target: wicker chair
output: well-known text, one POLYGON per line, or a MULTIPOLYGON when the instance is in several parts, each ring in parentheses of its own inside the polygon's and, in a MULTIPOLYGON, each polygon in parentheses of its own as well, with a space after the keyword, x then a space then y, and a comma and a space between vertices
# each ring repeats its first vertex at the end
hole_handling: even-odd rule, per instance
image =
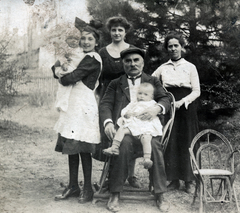
POLYGON ((237 197, 234 187, 234 181, 236 174, 239 169, 239 164, 235 169, 234 164, 234 154, 239 153, 239 149, 234 151, 230 143, 225 136, 218 132, 209 128, 198 133, 194 138, 189 149, 192 169, 194 175, 196 179, 196 185, 195 192, 193 200, 193 205, 197 196, 198 188, 199 190, 199 197, 200 201, 199 208, 199 213, 205 212, 207 203, 224 203, 231 202, 234 194, 234 196, 237 209, 239 213, 239 208, 238 204, 237 197))

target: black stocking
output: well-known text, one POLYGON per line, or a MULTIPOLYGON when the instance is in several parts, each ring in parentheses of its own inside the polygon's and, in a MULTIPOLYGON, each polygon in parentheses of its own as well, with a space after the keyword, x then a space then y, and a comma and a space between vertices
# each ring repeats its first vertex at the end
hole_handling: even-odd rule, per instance
POLYGON ((92 170, 92 158, 90 153, 80 153, 82 164, 83 173, 84 177, 84 189, 87 190, 92 190, 91 182, 92 170))
POLYGON ((73 155, 68 155, 69 167, 69 188, 74 188, 78 187, 78 177, 79 161, 79 154, 75 154, 73 155))

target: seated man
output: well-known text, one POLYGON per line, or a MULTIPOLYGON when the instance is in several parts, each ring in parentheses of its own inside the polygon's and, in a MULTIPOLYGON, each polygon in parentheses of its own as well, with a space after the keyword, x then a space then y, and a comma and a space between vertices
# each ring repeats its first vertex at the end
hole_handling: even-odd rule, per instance
MULTIPOLYGON (((123 63, 124 70, 126 74, 114 80, 110 83, 104 96, 100 103, 99 110, 100 116, 100 120, 103 124, 105 133, 110 140, 112 140, 116 132, 118 118, 121 116, 121 110, 129 104, 131 99, 132 100, 136 99, 136 91, 140 83, 147 82, 152 84, 155 88, 154 99, 158 104, 148 109, 138 117, 143 120, 151 119, 158 114, 163 114, 169 110, 170 106, 170 101, 166 92, 158 79, 143 73, 144 61, 145 52, 141 49, 133 47, 135 48, 129 48, 121 52, 121 56, 123 63)), ((126 135, 122 141, 120 146, 119 155, 113 158, 113 165, 110 171, 109 178, 109 189, 111 194, 107 206, 108 209, 115 212, 119 210, 119 196, 121 191, 123 191, 123 186, 128 175, 128 165, 131 160, 136 146, 141 146, 140 140, 130 135, 126 135)), ((165 169, 162 150, 159 137, 153 137, 151 143, 152 147, 151 160, 153 161, 153 165, 149 171, 151 181, 153 184, 155 194, 155 198, 158 208, 161 209, 163 196, 163 192, 167 191, 165 169)))

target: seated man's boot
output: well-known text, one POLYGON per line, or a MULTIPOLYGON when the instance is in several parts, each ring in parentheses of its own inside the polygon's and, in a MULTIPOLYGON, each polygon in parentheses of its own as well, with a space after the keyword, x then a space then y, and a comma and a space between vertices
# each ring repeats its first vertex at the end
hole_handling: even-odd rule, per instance
POLYGON ((128 179, 127 179, 130 185, 131 186, 135 188, 141 188, 142 186, 142 185, 139 180, 136 176, 131 176, 133 177, 128 177, 128 179))
POLYGON ((171 181, 171 182, 167 187, 168 191, 179 189, 180 185, 180 184, 179 180, 175 180, 171 181))
POLYGON ((170 206, 170 204, 166 202, 163 201, 163 193, 156 193, 155 196, 155 200, 157 208, 162 212, 167 212, 169 210, 170 206))
POLYGON ((116 212, 120 210, 119 206, 119 202, 120 194, 119 192, 113 192, 115 193, 111 193, 107 204, 107 208, 109 211, 116 212))

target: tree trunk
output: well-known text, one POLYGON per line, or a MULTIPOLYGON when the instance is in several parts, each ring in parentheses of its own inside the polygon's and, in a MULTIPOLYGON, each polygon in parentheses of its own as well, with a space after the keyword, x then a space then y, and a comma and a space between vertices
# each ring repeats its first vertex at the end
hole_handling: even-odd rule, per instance
POLYGON ((190 13, 189 11, 190 15, 189 28, 190 34, 189 39, 190 45, 191 43, 192 51, 194 51, 195 52, 197 44, 196 41, 198 40, 197 37, 197 31, 196 26, 197 28, 196 17, 196 3, 194 1, 190 1, 190 13))
POLYGON ((33 26, 31 9, 32 8, 28 7, 28 12, 29 12, 28 14, 29 18, 28 23, 27 36, 28 40, 27 45, 27 67, 29 68, 31 67, 32 55, 32 32, 33 32, 32 30, 33 26))

